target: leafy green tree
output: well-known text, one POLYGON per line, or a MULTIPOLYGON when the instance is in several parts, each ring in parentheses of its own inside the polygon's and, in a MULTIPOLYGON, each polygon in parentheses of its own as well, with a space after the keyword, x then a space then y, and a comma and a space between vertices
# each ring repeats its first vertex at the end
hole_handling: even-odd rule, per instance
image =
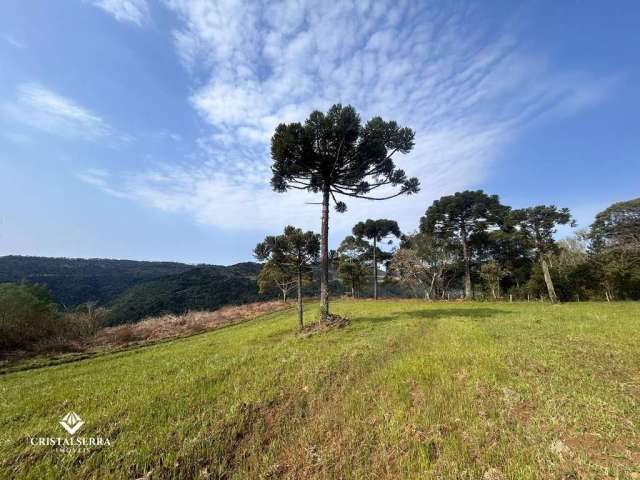
POLYGON ((319 236, 311 231, 304 232, 300 229, 292 226, 286 226, 282 235, 274 236, 267 236, 264 241, 258 244, 253 252, 259 261, 268 261, 277 266, 282 272, 289 272, 295 276, 297 289, 297 304, 298 318, 300 329, 304 329, 302 294, 303 279, 310 274, 312 264, 317 263, 319 250, 319 236))
POLYGON ((352 297, 357 297, 367 274, 366 263, 370 246, 366 241, 357 238, 353 236, 347 236, 341 243, 336 252, 334 262, 337 266, 338 275, 342 283, 351 287, 352 297))
POLYGON ((556 232, 556 226, 568 224, 572 226, 576 225, 571 216, 569 209, 565 208, 559 209, 553 205, 548 206, 542 205, 512 211, 512 217, 516 221, 523 238, 528 245, 535 250, 542 272, 547 289, 550 301, 555 302, 558 300, 554 287, 547 260, 547 256, 554 252, 557 246, 553 236, 556 232))
POLYGON ((631 260, 635 260, 640 250, 640 197, 629 201, 614 203, 603 211, 597 214, 595 220, 590 229, 589 237, 592 243, 591 247, 595 252, 608 248, 618 248, 624 253, 631 253, 631 260))
POLYGON ((296 279, 294 274, 284 269, 274 261, 268 260, 263 266, 258 276, 258 281, 259 293, 264 294, 269 292, 274 286, 280 290, 284 302, 287 302, 288 295, 296 286, 296 279))
POLYGON ((471 299, 473 295, 472 291, 470 262, 472 257, 471 246, 475 238, 486 232, 489 228, 498 226, 504 217, 507 209, 501 205, 497 195, 487 195, 482 190, 457 192, 453 195, 445 196, 433 202, 421 219, 420 229, 423 232, 445 240, 457 243, 461 249, 464 268, 464 284, 465 298, 471 299))
POLYGON ((400 127, 395 121, 385 121, 379 117, 374 117, 363 126, 354 108, 337 104, 331 107, 326 114, 316 110, 302 123, 279 124, 271 141, 271 154, 273 159, 271 184, 275 191, 284 192, 291 188, 322 194, 320 279, 321 319, 327 320, 329 312, 329 253, 328 246, 329 224, 329 204, 332 199, 338 212, 346 212, 346 204, 336 198, 340 196, 376 200, 385 200, 399 195, 416 193, 419 189, 418 178, 408 178, 403 170, 397 169, 392 158, 395 153, 406 153, 412 150, 414 143, 414 133, 411 129, 400 127), (380 195, 371 194, 380 189, 380 195))
POLYGON ((591 256, 599 271, 602 278, 601 282, 605 289, 605 295, 609 299, 615 296, 622 298, 636 299, 640 298, 640 197, 628 201, 615 203, 596 215, 595 220, 590 229, 588 236, 591 243, 590 250, 591 256))
POLYGON ((394 236, 400 239, 401 233, 396 221, 385 219, 372 220, 368 219, 364 222, 360 222, 353 227, 353 235, 359 239, 365 238, 373 242, 372 249, 373 283, 373 296, 377 301, 378 295, 378 248, 377 244, 390 236, 394 236))

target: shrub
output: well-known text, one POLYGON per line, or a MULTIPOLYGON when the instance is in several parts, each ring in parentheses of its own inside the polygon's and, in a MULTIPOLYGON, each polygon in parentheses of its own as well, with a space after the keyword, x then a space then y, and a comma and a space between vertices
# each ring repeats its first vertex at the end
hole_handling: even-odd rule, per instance
POLYGON ((0 350, 26 348, 41 340, 54 338, 63 332, 62 319, 46 287, 39 285, 24 283, 17 284, 5 283, 0 285, 0 350))

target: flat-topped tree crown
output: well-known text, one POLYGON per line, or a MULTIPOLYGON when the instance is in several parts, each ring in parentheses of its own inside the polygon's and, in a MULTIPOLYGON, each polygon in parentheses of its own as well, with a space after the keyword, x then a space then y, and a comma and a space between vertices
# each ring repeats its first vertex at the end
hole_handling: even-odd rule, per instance
POLYGON ((557 225, 569 225, 573 227, 577 224, 573 219, 568 208, 559 208, 554 205, 537 205, 539 206, 530 207, 513 211, 512 216, 524 237, 533 244, 540 254, 548 253, 555 248, 556 244, 554 238, 557 225))
POLYGON ((353 107, 338 104, 331 107, 327 114, 315 110, 304 123, 279 124, 272 139, 271 150, 273 162, 271 183, 275 191, 283 192, 290 188, 321 192, 328 188, 338 211, 345 211, 346 205, 336 199, 336 195, 382 200, 405 194, 411 194, 420 191, 418 178, 408 178, 403 170, 397 169, 392 157, 396 153, 408 153, 414 147, 414 132, 409 128, 401 127, 394 121, 385 121, 379 117, 375 117, 362 126, 360 118, 353 107), (400 188, 395 192, 378 197, 371 195, 373 191, 386 185, 400 188))
POLYGON ((482 190, 472 191, 467 190, 443 197, 433 202, 421 220, 421 231, 429 232, 443 236, 459 236, 461 230, 470 235, 479 233, 489 226, 499 224, 506 212, 505 207, 501 205, 497 195, 487 195, 482 190))
POLYGON ((331 107, 327 113, 315 111, 302 123, 279 124, 271 140, 272 174, 271 185, 275 191, 284 192, 291 188, 322 194, 321 253, 320 277, 321 319, 326 320, 328 316, 328 267, 329 263, 328 234, 329 204, 332 200, 338 213, 346 211, 346 203, 338 196, 379 200, 386 200, 400 195, 418 193, 420 184, 417 178, 408 178, 403 170, 397 168, 392 158, 395 153, 408 153, 414 147, 414 132, 409 128, 401 127, 394 121, 385 121, 379 117, 374 117, 363 126, 359 116, 353 107, 338 104, 331 107))
POLYGON ((368 218, 365 222, 360 222, 354 226, 352 232, 358 238, 366 238, 378 242, 390 235, 400 238, 401 234, 399 227, 396 221, 385 219, 372 220, 368 218))

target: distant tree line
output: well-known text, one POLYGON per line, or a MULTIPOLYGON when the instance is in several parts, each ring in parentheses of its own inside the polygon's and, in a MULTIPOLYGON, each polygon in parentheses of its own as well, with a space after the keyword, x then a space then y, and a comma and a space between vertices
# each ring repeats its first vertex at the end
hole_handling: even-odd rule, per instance
POLYGON ((465 191, 436 200, 422 218, 419 232, 403 236, 401 244, 388 265, 392 276, 426 299, 449 298, 451 291, 461 291, 465 298, 477 297, 494 299, 505 298, 574 301, 593 299, 640 299, 640 199, 617 203, 598 214, 590 229, 581 231, 575 236, 557 242, 554 237, 558 225, 575 225, 569 210, 545 205, 518 209, 500 204, 498 196, 489 196, 480 191, 465 191))
MULTIPOLYGON (((517 209, 501 204, 498 196, 478 191, 459 192, 436 200, 426 211, 416 232, 402 235, 396 222, 388 219, 366 220, 355 225, 352 231, 330 255, 332 271, 342 285, 338 293, 346 293, 355 298, 366 296, 377 298, 380 287, 394 296, 413 296, 431 300, 458 298, 498 300, 502 299, 564 301, 605 300, 640 300, 640 199, 617 203, 598 214, 591 227, 559 241, 555 238, 558 225, 576 226, 568 209, 547 205, 517 209), (400 240, 390 251, 381 250, 380 244, 391 244, 389 237, 400 240)), ((305 264, 306 285, 312 286, 311 273, 315 266, 312 255, 305 264)), ((282 270, 277 260, 273 258, 263 266, 262 273, 282 270)), ((288 277, 296 285, 293 272, 285 276, 269 276, 269 288, 288 277)))

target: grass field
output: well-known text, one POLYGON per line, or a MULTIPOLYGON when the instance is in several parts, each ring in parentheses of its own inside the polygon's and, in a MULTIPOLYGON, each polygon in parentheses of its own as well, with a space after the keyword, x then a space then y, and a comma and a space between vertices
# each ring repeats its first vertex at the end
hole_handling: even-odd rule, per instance
MULTIPOLYGON (((247 323, 175 341, 72 363, 0 375, 0 479, 9 478, 408 478, 496 479, 559 478, 640 478, 640 303, 527 304, 429 304, 417 301, 335 302, 332 310, 351 319, 350 326, 305 337, 297 336, 294 311, 277 312, 247 323), (30 446, 29 437, 67 437, 57 421, 72 409, 86 422, 77 436, 109 437, 111 446, 61 452, 51 446, 30 446)), ((316 303, 307 306, 308 321, 316 313, 316 303)))

